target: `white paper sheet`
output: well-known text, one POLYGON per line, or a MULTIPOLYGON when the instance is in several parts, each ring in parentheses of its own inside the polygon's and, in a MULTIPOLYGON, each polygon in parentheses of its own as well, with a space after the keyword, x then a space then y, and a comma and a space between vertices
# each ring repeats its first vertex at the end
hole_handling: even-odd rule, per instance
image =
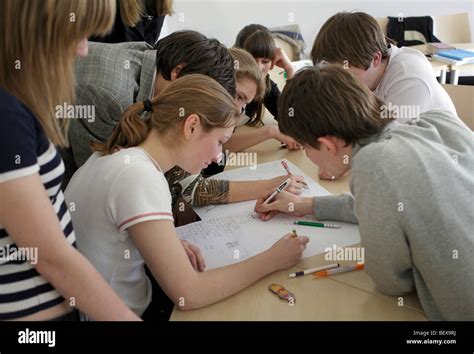
POLYGON ((238 262, 251 256, 251 253, 246 249, 246 245, 242 244, 245 232, 232 217, 224 217, 220 218, 197 222, 176 228, 180 238, 198 246, 203 254, 206 264, 206 270, 217 268, 238 262))
MULTIPOLYGON (((255 167, 245 167, 217 174, 211 177, 213 179, 222 179, 234 181, 270 179, 276 177, 286 174, 281 164, 282 159, 267 163, 259 164, 255 167)), ((256 200, 243 202, 220 205, 211 205, 193 209, 199 216, 203 220, 229 215, 235 216, 239 215, 248 215, 254 208, 256 200)), ((285 160, 292 174, 303 176, 310 189, 303 189, 301 196, 319 196, 330 195, 329 192, 304 173, 296 166, 287 160, 285 160)))
MULTIPOLYGON (((179 236, 183 239, 195 244, 201 248, 207 265, 207 270, 220 267, 238 262, 262 252, 270 247, 282 237, 294 228, 300 236, 308 236, 310 240, 302 258, 308 257, 325 252, 326 248, 344 247, 361 242, 358 225, 340 222, 330 222, 341 226, 341 229, 333 229, 296 225, 292 224, 296 220, 306 220, 315 221, 314 216, 294 217, 283 214, 279 214, 270 220, 265 222, 258 219, 253 211, 255 200, 244 202, 198 208, 194 209, 203 221, 176 228, 179 236)), ((269 179, 284 174, 280 160, 259 165, 254 170, 247 167, 226 172, 213 176, 213 178, 235 180, 269 179)), ((302 171, 289 161, 285 160, 289 166, 290 171, 294 174, 303 175, 310 189, 303 191, 302 196, 315 196, 330 195, 330 193, 306 175, 302 171)))

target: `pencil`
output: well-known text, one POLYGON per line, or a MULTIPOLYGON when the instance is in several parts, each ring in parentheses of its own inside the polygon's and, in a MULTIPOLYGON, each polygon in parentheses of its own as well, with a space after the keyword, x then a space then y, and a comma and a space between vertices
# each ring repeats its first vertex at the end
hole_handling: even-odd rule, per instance
POLYGON ((290 278, 302 276, 330 269, 337 268, 340 266, 339 263, 334 263, 336 264, 331 264, 324 266, 313 268, 308 269, 289 274, 289 276, 290 278))
POLYGON ((355 264, 357 265, 353 265, 336 268, 323 271, 317 272, 313 274, 313 277, 317 278, 318 277, 324 277, 329 276, 335 274, 352 271, 355 270, 360 270, 364 269, 364 264, 355 264))

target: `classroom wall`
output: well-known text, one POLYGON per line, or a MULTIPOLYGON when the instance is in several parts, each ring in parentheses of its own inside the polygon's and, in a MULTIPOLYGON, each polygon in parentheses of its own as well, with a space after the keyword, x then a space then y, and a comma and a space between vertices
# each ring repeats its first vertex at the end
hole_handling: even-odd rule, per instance
POLYGON ((208 36, 217 38, 228 46, 232 45, 239 30, 248 23, 259 23, 269 27, 289 24, 291 20, 300 25, 301 30, 308 47, 310 48, 318 31, 327 18, 337 12, 347 10, 359 10, 369 13, 375 17, 397 16, 401 12, 404 16, 443 15, 468 12, 470 17, 471 37, 474 41, 474 0, 468 0, 408 0, 380 0, 376 1, 320 0, 174 0, 174 6, 175 14, 167 18, 163 31, 163 35, 182 29, 193 29, 201 32, 208 36))

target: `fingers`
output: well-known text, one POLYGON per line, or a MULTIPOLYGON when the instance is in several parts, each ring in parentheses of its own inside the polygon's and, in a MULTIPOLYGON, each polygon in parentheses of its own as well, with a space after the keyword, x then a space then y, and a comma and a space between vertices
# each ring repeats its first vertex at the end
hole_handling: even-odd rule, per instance
POLYGON ((302 176, 296 175, 292 175, 292 179, 293 179, 297 182, 301 182, 299 183, 305 182, 304 177, 302 176))
POLYGON ((264 204, 264 202, 273 192, 274 191, 269 191, 259 196, 255 205, 254 210, 255 212, 259 213, 268 211, 269 210, 265 209, 267 206, 267 204, 264 204))
POLYGON ((305 236, 300 236, 296 239, 302 244, 305 245, 310 241, 309 237, 305 236))
POLYGON ((290 186, 292 187, 287 188, 287 191, 293 194, 297 194, 298 195, 302 193, 303 184, 299 183, 297 184, 290 186))
POLYGON ((190 244, 189 243, 189 247, 190 249, 193 253, 196 258, 197 264, 197 270, 201 271, 201 272, 205 270, 206 265, 205 264, 204 258, 200 249, 196 245, 190 244))
POLYGON ((303 188, 305 187, 306 183, 305 184, 304 179, 302 176, 292 175, 291 174, 292 183, 290 187, 285 191, 287 191, 294 194, 301 194, 303 188))
POLYGON ((259 213, 266 213, 276 209, 276 202, 270 202, 272 203, 261 204, 256 206, 255 211, 259 213))
POLYGON ((289 233, 285 235, 281 238, 284 239, 292 239, 293 237, 293 233, 289 233))
POLYGON ((309 237, 305 236, 303 236, 293 237, 293 233, 289 233, 283 236, 284 239, 294 239, 296 240, 303 245, 305 245, 310 241, 309 237))
POLYGON ((195 256, 193 251, 190 248, 190 246, 188 242, 181 240, 183 241, 181 241, 188 257, 191 263, 191 264, 195 270, 198 270, 197 261, 196 256, 195 256))
POLYGON ((278 214, 278 212, 276 211, 269 211, 271 212, 261 213, 260 216, 260 220, 265 221, 267 221, 274 217, 274 216, 278 214))

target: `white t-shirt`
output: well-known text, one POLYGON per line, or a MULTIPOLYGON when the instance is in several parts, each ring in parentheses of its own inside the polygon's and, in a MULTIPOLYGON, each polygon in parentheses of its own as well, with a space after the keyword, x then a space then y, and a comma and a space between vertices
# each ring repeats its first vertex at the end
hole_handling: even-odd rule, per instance
POLYGON ((388 107, 398 109, 400 118, 410 118, 418 116, 420 113, 431 110, 440 110, 449 111, 457 115, 453 102, 445 90, 437 81, 430 63, 421 52, 407 47, 398 48, 392 45, 389 51, 389 62, 385 72, 379 84, 375 89, 374 94, 385 102, 388 107))
POLYGON ((171 205, 171 198, 167 181, 156 162, 141 148, 135 147, 122 150, 111 155, 102 156, 95 152, 73 176, 65 192, 66 200, 71 211, 79 251, 85 255, 122 299, 140 317, 151 302, 151 284, 145 273, 144 261, 127 230, 132 225, 151 220, 173 220, 171 205))

